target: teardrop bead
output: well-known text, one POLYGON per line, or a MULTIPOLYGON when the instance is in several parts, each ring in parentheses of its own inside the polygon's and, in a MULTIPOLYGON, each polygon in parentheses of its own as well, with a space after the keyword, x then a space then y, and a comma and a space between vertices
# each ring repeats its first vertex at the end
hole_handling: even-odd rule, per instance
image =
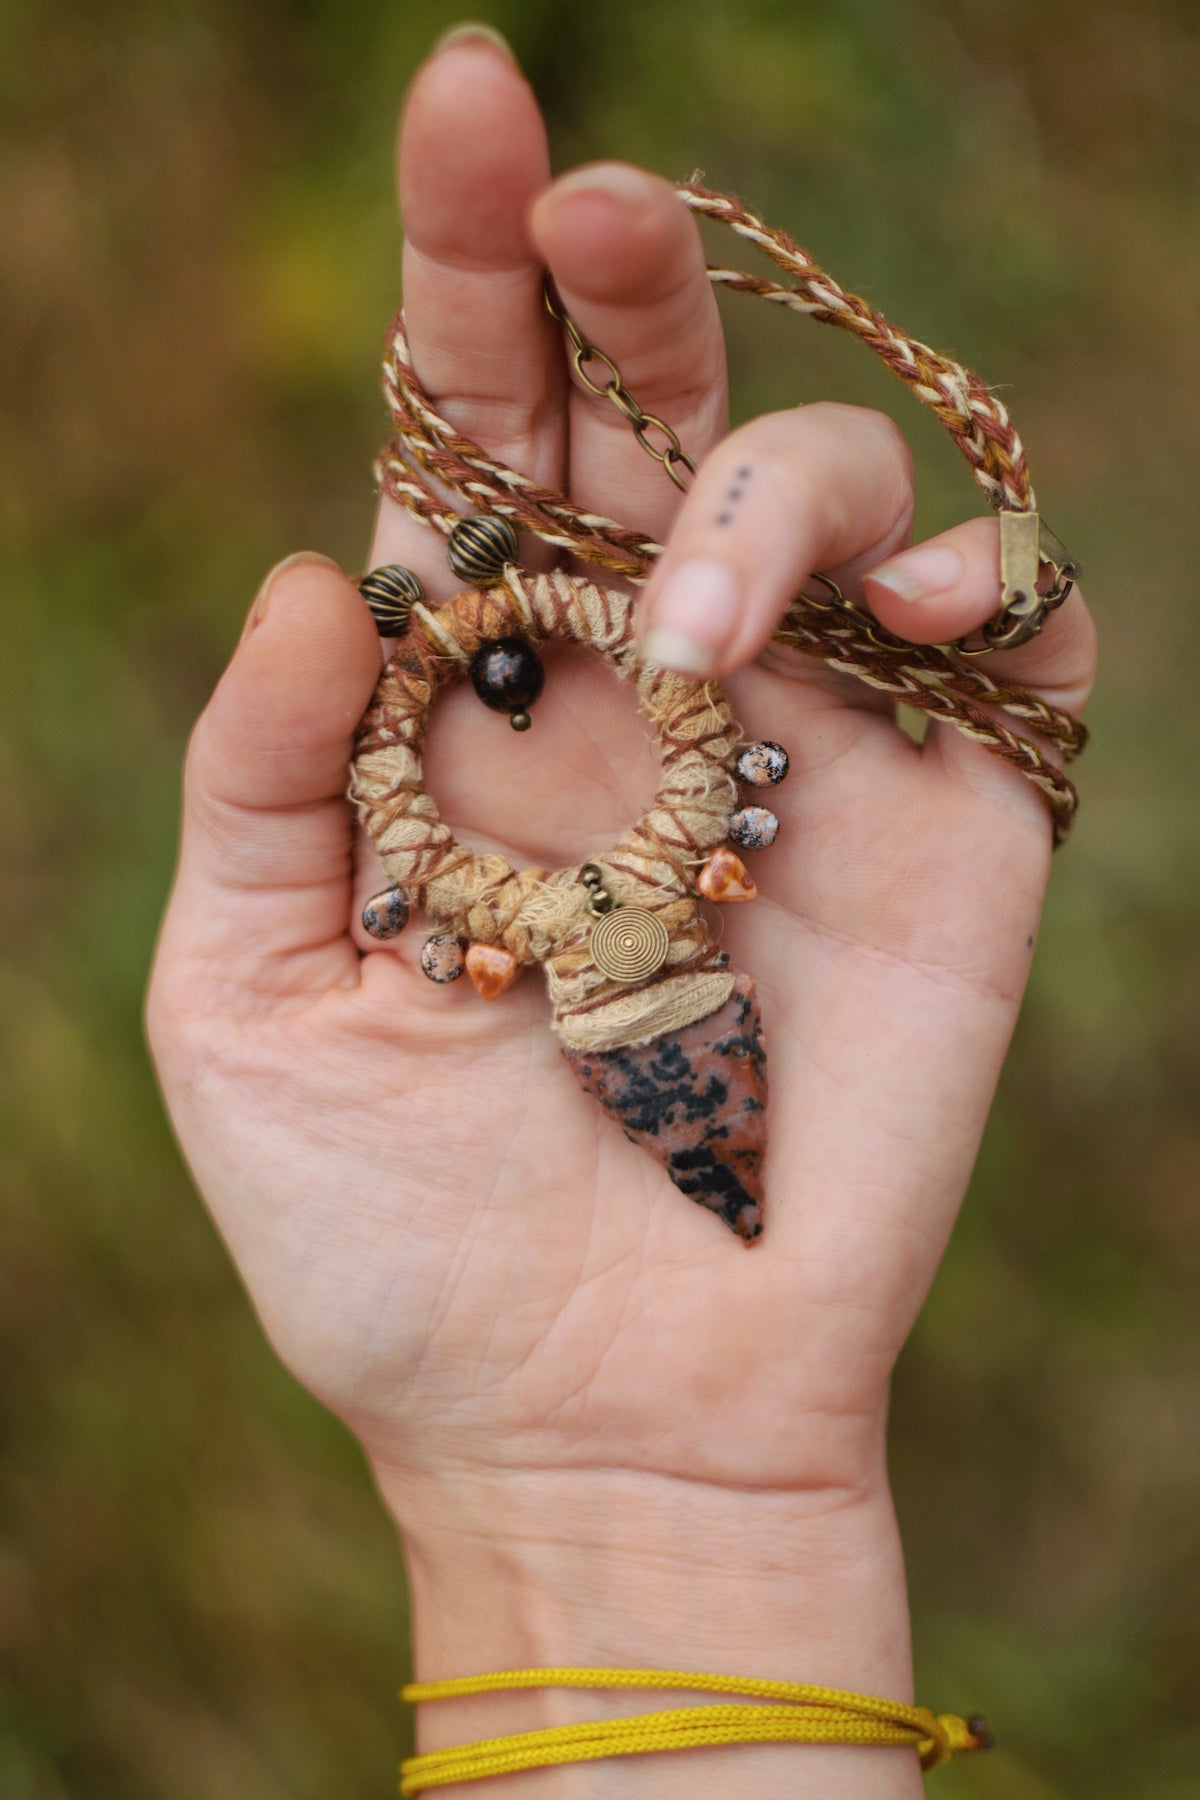
POLYGON ((460 978, 464 970, 465 960, 463 946, 455 934, 437 934, 428 938, 422 948, 419 961, 422 971, 430 980, 438 984, 447 984, 460 978))
POLYGON ((394 886, 374 896, 364 907, 361 917, 364 930, 377 941, 387 941, 399 935, 408 923, 409 911, 407 902, 399 887, 394 886))
POLYGON ((787 751, 777 743, 769 740, 762 740, 745 747, 737 758, 734 770, 736 779, 741 783, 757 787, 777 786, 787 775, 789 767, 789 757, 787 751))
POLYGON ((749 806, 734 812, 729 818, 728 833, 730 839, 741 847, 753 850, 764 849, 774 843, 779 831, 779 821, 777 816, 767 808, 759 806, 749 806))

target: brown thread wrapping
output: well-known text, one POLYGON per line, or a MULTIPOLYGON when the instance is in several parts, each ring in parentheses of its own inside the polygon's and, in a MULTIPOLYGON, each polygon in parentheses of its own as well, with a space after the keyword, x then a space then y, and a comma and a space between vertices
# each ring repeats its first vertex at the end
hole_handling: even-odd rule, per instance
POLYGON ((691 890, 692 871, 726 836, 736 791, 731 771, 742 737, 720 688, 640 663, 632 634, 633 596, 557 572, 528 580, 510 566, 504 583, 485 592, 467 589, 437 609, 414 607, 410 627, 387 666, 359 731, 349 790, 390 878, 444 930, 476 942, 501 944, 523 963, 543 962, 554 1009, 554 1027, 572 1049, 600 1050, 644 1042, 708 1016, 727 1000, 735 978, 717 962, 715 942, 691 890), (667 961, 660 974, 638 987, 613 983, 596 968, 587 947, 592 924, 578 865, 550 873, 538 867, 517 871, 503 855, 474 853, 457 842, 424 785, 421 752, 431 708, 441 688, 458 678, 481 642, 515 633, 587 643, 605 656, 622 679, 636 682, 640 708, 652 723, 663 766, 658 790, 649 810, 599 859, 614 901, 658 912, 671 937, 667 961))
MULTIPOLYGON (((1056 844, 1066 836, 1078 805, 1077 790, 1038 742, 1010 728, 1004 714, 1056 745, 1064 762, 1081 753, 1088 738, 1082 723, 1015 682, 999 682, 948 649, 887 642, 869 619, 800 594, 776 635, 778 640, 949 724, 1024 774, 1037 786, 1050 808, 1056 844)), ((1036 504, 1025 452, 1006 409, 976 374, 905 334, 859 297, 842 289, 787 233, 769 227, 733 198, 690 183, 676 187, 683 204, 721 222, 763 251, 793 280, 791 287, 737 270, 709 268, 710 280, 853 332, 940 418, 969 465, 992 507, 1027 511, 1036 504)), ((390 327, 382 379, 397 436, 376 461, 376 480, 388 495, 447 536, 459 516, 434 497, 422 476, 432 476, 457 492, 470 506, 498 513, 558 549, 637 582, 643 579, 662 546, 612 520, 577 509, 565 494, 542 486, 493 458, 441 418, 415 378, 401 312, 390 327)))

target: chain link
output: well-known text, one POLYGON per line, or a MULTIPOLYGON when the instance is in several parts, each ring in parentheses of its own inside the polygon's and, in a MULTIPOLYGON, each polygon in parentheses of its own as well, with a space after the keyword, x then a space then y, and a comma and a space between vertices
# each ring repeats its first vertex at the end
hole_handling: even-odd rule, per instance
MULTIPOLYGON (((683 449, 675 431, 665 420, 646 412, 626 386, 619 365, 586 337, 563 305, 549 273, 544 282, 545 308, 562 328, 571 346, 573 367, 586 391, 611 403, 631 427, 638 445, 661 465, 681 493, 689 490, 679 468, 694 476, 697 467, 683 449), (607 379, 596 380, 588 365, 599 365, 607 379), (659 432, 665 441, 660 447, 649 440, 648 432, 659 432)), ((981 631, 982 642, 972 645, 962 637, 941 648, 973 658, 1024 645, 1038 634, 1048 618, 1069 596, 1080 573, 1079 566, 1043 525, 1044 547, 1040 562, 1052 572, 1051 584, 1044 592, 1032 590, 1021 603, 1005 603, 981 631)), ((878 651, 888 655, 905 654, 911 647, 885 630, 873 617, 847 600, 837 583, 818 571, 813 578, 824 584, 830 597, 822 602, 804 594, 798 598, 820 611, 840 612, 852 619, 866 634, 869 643, 878 651)))
POLYGON ((1062 606, 1073 590, 1081 571, 1079 563, 1069 555, 1045 525, 1040 523, 1043 545, 1037 560, 1038 571, 1050 570, 1050 583, 1043 589, 1034 587, 1022 597, 1002 605, 996 614, 982 626, 981 642, 971 643, 969 639, 960 637, 947 646, 963 657, 974 659, 999 651, 1020 648, 1038 636, 1052 613, 1062 606), (1045 553, 1047 542, 1054 547, 1050 554, 1045 553))
POLYGON ((697 467, 683 449, 675 431, 666 421, 645 411, 625 385, 620 369, 610 357, 587 339, 558 299, 551 277, 546 275, 544 291, 547 311, 564 330, 573 351, 573 366, 583 386, 595 396, 608 400, 631 426, 636 439, 643 450, 661 464, 680 492, 687 492, 687 484, 679 472, 681 467, 694 477, 697 467), (588 364, 599 364, 608 377, 597 381, 588 370, 588 364), (651 431, 659 433, 667 441, 660 447, 651 442, 647 434, 651 431))

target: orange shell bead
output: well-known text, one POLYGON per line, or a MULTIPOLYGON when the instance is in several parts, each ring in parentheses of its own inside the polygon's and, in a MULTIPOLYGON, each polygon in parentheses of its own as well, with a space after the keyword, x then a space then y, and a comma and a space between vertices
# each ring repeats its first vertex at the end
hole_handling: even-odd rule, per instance
POLYGON ((473 942, 466 951, 465 963, 466 971, 476 990, 484 1000, 494 1000, 510 987, 519 973, 520 966, 514 954, 500 946, 473 942))
POLYGON ((706 861, 696 880, 696 891, 709 901, 726 904, 753 901, 758 893, 756 885, 739 857, 729 849, 719 848, 706 861))

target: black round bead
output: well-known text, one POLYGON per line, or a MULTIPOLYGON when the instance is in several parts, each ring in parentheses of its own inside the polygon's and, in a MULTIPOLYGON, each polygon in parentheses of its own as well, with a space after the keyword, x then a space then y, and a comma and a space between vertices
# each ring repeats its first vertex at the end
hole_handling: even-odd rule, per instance
POLYGON ((519 545, 516 531, 508 520, 498 516, 486 516, 460 520, 450 531, 447 546, 447 556, 451 570, 458 578, 475 586, 488 586, 498 581, 506 564, 516 562, 519 545))
POLYGON ((491 709, 510 713, 526 709, 540 694, 544 681, 544 671, 537 653, 519 637, 507 637, 483 643, 475 654, 470 665, 471 678, 478 696, 491 709))
POLYGON ((424 598, 424 590, 418 577, 409 570, 399 565, 387 565, 371 571, 358 584, 380 634, 384 636, 400 636, 407 630, 412 604, 424 598))

